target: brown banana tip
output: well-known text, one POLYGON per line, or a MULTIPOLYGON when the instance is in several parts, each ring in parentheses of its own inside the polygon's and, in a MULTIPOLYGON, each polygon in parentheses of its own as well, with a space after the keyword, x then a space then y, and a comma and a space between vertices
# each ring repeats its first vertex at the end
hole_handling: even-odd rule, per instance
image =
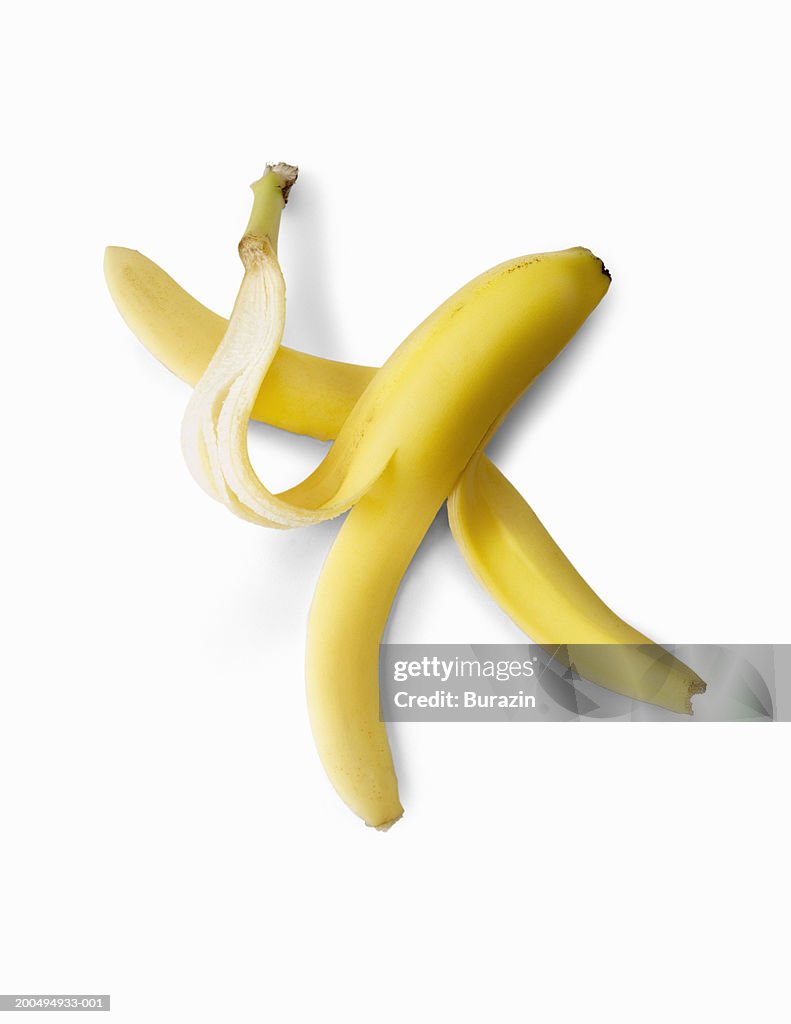
POLYGON ((271 172, 279 176, 282 183, 281 187, 282 191, 284 205, 287 203, 290 191, 297 179, 298 175, 298 167, 280 162, 279 163, 267 165, 265 173, 271 172))
POLYGON ((688 685, 688 691, 687 708, 690 715, 694 715, 694 710, 692 706, 692 698, 697 695, 706 692, 707 688, 707 684, 703 680, 696 676, 688 685))

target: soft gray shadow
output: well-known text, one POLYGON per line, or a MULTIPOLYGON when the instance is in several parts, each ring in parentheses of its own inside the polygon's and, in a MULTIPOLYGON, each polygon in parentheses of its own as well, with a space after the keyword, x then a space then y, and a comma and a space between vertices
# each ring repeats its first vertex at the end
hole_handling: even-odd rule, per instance
POLYGON ((344 348, 326 273, 332 256, 329 239, 324 229, 323 207, 324 200, 316 179, 309 173, 300 172, 298 180, 290 195, 281 230, 281 252, 287 284, 287 312, 284 343, 297 349, 330 358, 341 358, 344 348))
POLYGON ((584 361, 587 347, 596 343, 594 339, 588 339, 591 332, 599 336, 606 330, 611 314, 608 304, 604 303, 595 310, 562 352, 556 357, 529 388, 512 410, 487 447, 487 453, 497 463, 499 455, 514 443, 518 444, 531 417, 540 416, 543 407, 562 386, 565 379, 575 372, 575 367, 584 361))

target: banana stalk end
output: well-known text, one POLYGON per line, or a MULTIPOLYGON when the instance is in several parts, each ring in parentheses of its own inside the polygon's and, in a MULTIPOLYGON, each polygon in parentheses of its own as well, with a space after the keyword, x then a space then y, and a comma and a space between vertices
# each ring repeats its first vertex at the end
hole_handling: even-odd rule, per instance
POLYGON ((268 239, 276 251, 281 214, 298 174, 297 167, 283 163, 266 166, 263 176, 251 186, 254 196, 253 209, 244 235, 268 239))

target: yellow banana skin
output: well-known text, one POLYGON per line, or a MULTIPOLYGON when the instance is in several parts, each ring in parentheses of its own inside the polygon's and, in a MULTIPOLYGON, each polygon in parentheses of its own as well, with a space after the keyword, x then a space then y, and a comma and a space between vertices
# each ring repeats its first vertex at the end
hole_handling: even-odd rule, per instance
MULTIPOLYGON (((325 768, 342 798, 369 824, 385 829, 402 814, 385 728, 378 718, 378 644, 401 578, 437 510, 449 493, 454 534, 476 575, 532 638, 542 643, 650 643, 606 608, 568 562, 526 504, 479 450, 524 388, 565 343, 608 288, 600 262, 584 249, 512 261, 480 277, 450 299, 409 337, 374 380, 376 369, 331 361, 281 348, 255 403, 254 417, 294 432, 339 440, 315 475, 299 485, 300 494, 319 503, 358 461, 364 467, 387 455, 389 468, 349 515, 322 572, 310 616, 307 667, 310 719, 325 768), (514 543, 545 571, 525 578, 540 581, 553 595, 546 608, 513 579, 514 543), (597 630, 591 631, 587 619, 593 604, 601 614, 597 630), (531 306, 524 297, 534 289, 543 297, 531 306), (556 630, 546 623, 550 607, 558 617, 556 630), (564 322, 561 308, 575 310, 564 322)), ((135 334, 168 368, 193 385, 201 377, 224 333, 227 321, 203 307, 157 266, 132 249, 109 248, 104 262, 108 285, 121 314, 135 334)), ((647 688, 632 664, 624 686, 598 671, 601 684, 675 710, 690 712, 689 696, 705 688, 699 680, 681 699, 682 688, 647 688)))
POLYGON ((692 714, 691 697, 705 690, 705 684, 692 670, 614 614, 577 572, 520 494, 489 460, 478 453, 469 463, 448 501, 448 513, 452 533, 474 575, 507 613, 537 643, 550 649, 563 646, 561 653, 582 676, 619 693, 683 714, 692 714))
POLYGON ((393 451, 388 469, 350 511, 322 570, 309 618, 306 673, 311 723, 322 763, 341 798, 372 827, 388 828, 402 813, 384 725, 379 716, 378 649, 392 601, 411 558, 465 465, 503 413, 570 339, 610 285, 599 260, 584 248, 514 260, 486 273, 455 294, 410 335, 376 375, 340 431, 337 446, 349 435, 357 438, 356 457, 368 462, 369 452, 393 451))
MULTIPOLYGON (((549 647, 571 643, 577 648, 575 665, 581 673, 608 688, 680 713, 691 714, 691 696, 705 689, 705 684, 681 663, 671 659, 673 671, 667 672, 669 655, 613 613, 577 572, 523 498, 481 452, 474 457, 450 495, 448 506, 452 533, 475 576, 501 607, 535 641, 549 647), (635 650, 615 663, 610 650, 605 672, 593 659, 594 645, 631 645, 635 650), (655 666, 659 659, 665 670, 660 674, 655 666)), ((105 272, 110 292, 124 320, 144 345, 171 371, 193 386, 205 370, 227 328, 227 321, 202 305, 155 263, 135 250, 109 246, 105 256, 105 272)), ((329 360, 281 347, 253 409, 255 418, 287 430, 326 440, 336 438, 354 405, 377 371, 373 368, 329 360)))
MULTIPOLYGON (((108 247, 105 252, 104 271, 110 293, 122 317, 135 335, 155 357, 180 378, 194 386, 203 374, 225 333, 228 322, 196 300, 159 266, 137 251, 121 247, 108 247)), ((281 346, 254 407, 254 418, 285 430, 324 440, 334 439, 361 394, 376 372, 375 368, 342 363, 306 354, 281 346)))

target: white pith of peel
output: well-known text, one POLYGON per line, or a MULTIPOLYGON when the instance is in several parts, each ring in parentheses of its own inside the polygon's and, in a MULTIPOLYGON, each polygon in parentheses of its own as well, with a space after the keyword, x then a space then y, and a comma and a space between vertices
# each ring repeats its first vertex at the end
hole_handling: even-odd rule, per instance
MULTIPOLYGON (((314 524, 334 517, 348 510, 375 481, 378 471, 352 492, 346 490, 342 500, 325 500, 313 507, 288 500, 268 490, 256 473, 250 460, 247 436, 254 403, 280 346, 285 324, 285 284, 273 244, 268 237, 246 235, 239 246, 244 275, 224 337, 192 394, 182 422, 181 437, 182 450, 190 472, 203 489, 239 517, 260 525, 284 529, 314 524)), ((299 494, 299 487, 290 489, 290 495, 299 494)))

